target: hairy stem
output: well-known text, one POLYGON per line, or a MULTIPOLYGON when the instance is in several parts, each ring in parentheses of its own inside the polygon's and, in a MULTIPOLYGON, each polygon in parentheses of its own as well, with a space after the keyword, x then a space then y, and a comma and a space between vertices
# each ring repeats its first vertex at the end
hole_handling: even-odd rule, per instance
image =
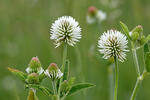
POLYGON ((114 95, 114 100, 117 100, 117 96, 118 84, 118 71, 119 73, 118 66, 118 62, 117 57, 114 57, 115 63, 115 82, 114 95))

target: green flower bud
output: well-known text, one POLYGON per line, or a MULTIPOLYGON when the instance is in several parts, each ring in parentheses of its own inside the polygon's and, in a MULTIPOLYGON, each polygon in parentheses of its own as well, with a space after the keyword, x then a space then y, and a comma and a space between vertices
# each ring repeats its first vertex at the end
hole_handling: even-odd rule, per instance
POLYGON ((51 63, 45 72, 45 76, 46 75, 52 79, 53 82, 55 79, 60 79, 63 75, 63 74, 58 67, 57 64, 53 63, 51 63))
POLYGON ((29 74, 26 81, 28 82, 26 83, 33 84, 38 84, 39 82, 39 75, 36 73, 33 73, 29 74))
POLYGON ((34 73, 32 72, 40 74, 44 71, 42 67, 41 68, 41 64, 38 58, 39 57, 33 57, 30 62, 28 68, 26 70, 27 73, 34 73))
POLYGON ((33 57, 30 62, 29 64, 29 68, 30 67, 34 69, 38 69, 37 68, 41 67, 41 64, 38 58, 39 57, 33 57))
POLYGON ((137 32, 132 32, 131 35, 131 39, 134 41, 138 40, 139 36, 139 33, 137 32))
POLYGON ((136 32, 140 34, 141 35, 142 35, 143 29, 144 28, 140 25, 136 26, 132 31, 132 33, 136 32))

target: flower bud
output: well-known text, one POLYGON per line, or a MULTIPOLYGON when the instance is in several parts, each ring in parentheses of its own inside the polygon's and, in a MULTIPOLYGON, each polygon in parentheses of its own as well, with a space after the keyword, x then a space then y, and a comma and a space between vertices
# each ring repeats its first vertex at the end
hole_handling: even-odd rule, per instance
POLYGON ((98 10, 96 7, 92 6, 88 8, 88 14, 91 16, 95 16, 98 10))
POLYGON ((137 32, 131 32, 129 33, 132 40, 134 41, 138 40, 139 36, 139 33, 137 32))
POLYGON ((33 57, 30 62, 28 68, 26 70, 27 73, 34 73, 32 72, 40 74, 44 71, 42 67, 41 68, 41 64, 38 58, 39 57, 33 57))
POLYGON ((52 79, 52 81, 57 80, 55 79, 60 79, 63 75, 63 74, 58 67, 57 64, 53 63, 51 63, 45 72, 45 76, 46 75, 52 79))
POLYGON ((132 31, 132 33, 136 32, 140 34, 143 32, 143 27, 140 25, 136 26, 132 31))
POLYGON ((26 83, 33 84, 38 84, 39 82, 39 75, 36 73, 33 73, 29 74, 26 81, 28 82, 26 83))

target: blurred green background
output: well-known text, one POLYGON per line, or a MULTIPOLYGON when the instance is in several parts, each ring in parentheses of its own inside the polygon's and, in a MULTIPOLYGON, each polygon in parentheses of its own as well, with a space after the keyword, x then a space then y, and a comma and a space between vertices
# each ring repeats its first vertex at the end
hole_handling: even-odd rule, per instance
MULTIPOLYGON (((62 47, 54 48, 53 42, 49 39, 50 35, 49 31, 52 23, 59 17, 66 15, 69 15, 75 18, 79 23, 82 29, 82 38, 80 42, 76 47, 68 47, 68 58, 70 61, 70 76, 76 76, 76 82, 88 82, 96 84, 96 87, 67 98, 67 100, 109 100, 109 89, 108 72, 108 68, 106 62, 99 53, 97 49, 97 42, 100 34, 108 29, 116 29, 121 30, 119 23, 119 21, 122 21, 128 25, 130 29, 134 28, 138 23, 144 27, 144 34, 147 35, 149 34, 150 20, 150 0, 0 0, 0 100, 26 100, 28 92, 24 87, 22 82, 17 78, 7 71, 7 67, 13 67, 18 69, 23 70, 27 67, 30 60, 33 56, 38 56, 45 70, 51 62, 56 62, 60 67, 62 60, 62 47), (107 19, 100 24, 95 23, 93 24, 87 24, 86 19, 87 11, 89 6, 94 6, 102 10, 107 13, 107 19)), ((118 100, 129 100, 131 94, 136 80, 136 72, 133 63, 132 56, 131 52, 127 52, 127 60, 123 63, 119 63, 119 81, 118 100)), ((147 76, 142 85, 139 92, 136 100, 150 100, 150 76, 147 76)), ((50 98, 46 96, 39 91, 37 91, 38 96, 40 100, 50 100, 50 98)), ((142 61, 141 50, 138 51, 140 65, 143 65, 142 61)), ((50 81, 46 79, 42 84, 50 87, 50 81)))

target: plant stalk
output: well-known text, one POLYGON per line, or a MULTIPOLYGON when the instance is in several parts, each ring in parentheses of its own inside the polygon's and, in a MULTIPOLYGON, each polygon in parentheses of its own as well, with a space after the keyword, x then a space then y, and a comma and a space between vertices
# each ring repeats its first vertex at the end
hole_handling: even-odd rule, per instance
MULTIPOLYGON (((63 74, 64 72, 65 67, 64 69, 65 65, 65 64, 67 56, 67 43, 64 43, 63 58, 62 61, 62 67, 61 67, 63 74)), ((64 78, 61 78, 59 82, 58 94, 57 97, 58 99, 56 100, 60 100, 60 92, 62 91, 60 91, 62 80, 64 78)))
POLYGON ((114 100, 117 100, 117 96, 118 88, 118 73, 119 75, 118 71, 119 73, 118 66, 118 61, 117 57, 114 57, 115 63, 115 82, 114 95, 114 100))
POLYGON ((136 96, 141 84, 143 79, 142 79, 139 77, 138 77, 133 91, 131 96, 130 100, 135 100, 136 96))
POLYGON ((136 49, 132 49, 133 58, 136 70, 136 71, 138 75, 139 76, 140 76, 140 72, 139 65, 137 57, 136 49))

